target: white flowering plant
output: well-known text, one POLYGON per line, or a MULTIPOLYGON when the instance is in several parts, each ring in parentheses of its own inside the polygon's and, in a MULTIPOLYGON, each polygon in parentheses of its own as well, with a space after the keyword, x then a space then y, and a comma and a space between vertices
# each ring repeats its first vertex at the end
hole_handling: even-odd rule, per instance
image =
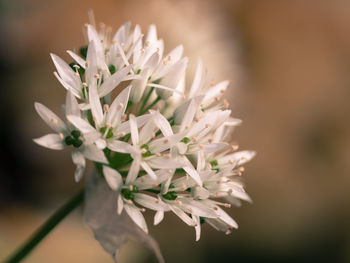
POLYGON ((63 120, 41 103, 35 103, 35 108, 39 115, 54 132, 33 140, 39 145, 55 150, 70 148, 73 162, 76 166, 74 178, 77 182, 82 179, 87 159, 94 162, 95 168, 86 179, 85 197, 81 194, 70 203, 69 209, 64 209, 62 217, 85 199, 85 220, 93 230, 96 238, 115 260, 118 249, 128 237, 136 237, 152 248, 161 263, 163 259, 156 242, 148 235, 148 228, 143 214, 147 209, 154 212, 154 225, 160 224, 167 212, 172 212, 186 224, 195 229, 195 239, 200 240, 201 224, 206 223, 218 230, 229 234, 233 228, 237 228, 237 224, 221 207, 240 206, 242 200, 251 202, 240 177, 244 169, 243 165, 254 157, 254 151, 237 151, 239 146, 230 144, 230 134, 242 122, 232 117, 228 102, 223 96, 229 84, 228 80, 217 83, 208 80, 205 68, 200 59, 191 86, 185 87, 185 74, 188 61, 187 57, 182 57, 183 49, 182 44, 165 55, 163 40, 158 38, 155 25, 151 25, 146 35, 142 34, 140 26, 136 25, 132 31, 130 23, 123 24, 113 36, 111 29, 101 23, 99 31, 93 24, 86 24, 88 44, 77 52, 67 51, 73 61, 69 64, 56 55, 50 54, 57 71, 53 73, 67 93, 63 111, 63 120), (117 96, 113 96, 116 91, 120 91, 117 96))

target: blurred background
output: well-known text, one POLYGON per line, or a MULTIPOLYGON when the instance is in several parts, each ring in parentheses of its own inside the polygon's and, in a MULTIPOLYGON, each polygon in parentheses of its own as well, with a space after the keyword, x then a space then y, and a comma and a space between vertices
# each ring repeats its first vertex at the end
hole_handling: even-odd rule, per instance
MULTIPOLYGON (((147 213, 150 232, 159 243, 167 262, 339 262, 350 262, 350 11, 350 1, 298 1, 260 0, 212 1, 207 0, 181 1, 120 1, 112 0, 86 1, 0 0, 0 72, 1 76, 0 115, 1 126, 0 133, 0 260, 4 258, 26 239, 60 205, 83 186, 83 182, 76 184, 72 176, 74 168, 68 151, 51 151, 35 145, 31 139, 47 133, 49 129, 34 111, 33 103, 39 100, 58 113, 66 95, 53 75, 54 67, 49 56, 50 51, 68 60, 65 50, 81 47, 85 43, 81 26, 88 21, 87 12, 89 8, 94 9, 96 20, 112 26, 114 30, 126 21, 141 25, 144 32, 151 23, 157 24, 159 36, 165 40, 167 52, 182 42, 190 59, 190 73, 194 69, 200 55, 214 80, 231 79, 231 90, 228 94, 234 116, 243 119, 243 125, 236 130, 234 138, 242 149, 255 149, 258 153, 257 157, 246 166, 245 181, 254 203, 231 209, 231 214, 239 224, 239 229, 227 236, 204 225, 201 240, 195 243, 194 230, 184 225, 176 216, 167 215, 165 221, 155 228, 151 226, 151 213, 147 213)), ((32 263, 37 262, 112 262, 110 256, 104 252, 82 221, 82 210, 78 209, 59 225, 24 262, 32 263)), ((156 262, 152 254, 136 242, 129 242, 120 253, 120 263, 156 262)))

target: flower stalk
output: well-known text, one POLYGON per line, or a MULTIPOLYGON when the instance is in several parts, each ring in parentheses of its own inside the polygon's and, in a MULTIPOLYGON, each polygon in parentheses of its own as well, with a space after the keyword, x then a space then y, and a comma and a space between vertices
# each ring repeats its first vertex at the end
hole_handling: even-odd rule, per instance
POLYGON ((5 261, 5 263, 18 263, 23 259, 43 240, 60 222, 76 208, 83 202, 84 198, 84 189, 80 191, 68 201, 53 214, 26 242, 5 261))

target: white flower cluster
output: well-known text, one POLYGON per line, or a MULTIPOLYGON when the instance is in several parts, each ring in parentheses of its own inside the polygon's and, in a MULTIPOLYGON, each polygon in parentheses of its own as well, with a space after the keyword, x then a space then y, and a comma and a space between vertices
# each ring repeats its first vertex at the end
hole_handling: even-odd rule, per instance
POLYGON ((69 65, 56 55, 50 54, 57 70, 54 74, 67 92, 64 108, 65 122, 41 103, 35 103, 35 107, 39 115, 56 133, 46 135, 33 141, 49 149, 60 150, 67 147, 72 147, 72 160, 76 165, 75 180, 79 182, 84 172, 86 159, 92 160, 109 185, 118 195, 117 213, 125 211, 136 224, 147 233, 147 225, 141 212, 146 209, 155 210, 154 225, 159 224, 164 216, 164 212, 171 211, 190 226, 195 227, 197 241, 200 236, 200 225, 205 221, 216 229, 228 233, 238 225, 221 207, 228 207, 241 204, 241 200, 250 201, 249 197, 244 190, 240 177, 244 169, 242 165, 252 159, 256 153, 252 151, 237 151, 238 147, 227 142, 233 129, 240 124, 240 120, 232 118, 228 103, 222 97, 229 83, 224 81, 217 84, 208 81, 203 65, 199 62, 192 84, 189 88, 185 88, 185 75, 188 59, 182 57, 183 49, 181 45, 172 50, 169 54, 163 55, 164 46, 162 40, 157 37, 156 27, 152 24, 144 37, 138 24, 132 31, 129 23, 125 23, 112 37, 110 29, 103 25, 98 32, 93 25, 87 25, 88 46, 79 50, 80 54, 68 51, 74 62, 69 65), (112 99, 112 92, 117 89, 123 89, 116 98, 112 99))

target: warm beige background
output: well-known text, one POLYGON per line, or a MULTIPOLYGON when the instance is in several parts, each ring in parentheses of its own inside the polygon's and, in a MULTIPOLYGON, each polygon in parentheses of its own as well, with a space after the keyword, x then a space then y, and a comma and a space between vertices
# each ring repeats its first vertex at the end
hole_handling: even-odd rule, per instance
MULTIPOLYGON (((258 154, 245 173, 247 189, 256 203, 231 211, 241 228, 228 237, 205 226, 199 243, 194 242, 194 231, 170 215, 159 227, 151 227, 151 232, 159 242, 168 262, 350 262, 350 200, 350 123, 350 2, 338 0, 322 1, 280 1, 276 0, 256 1, 106 1, 48 1, 34 0, 30 1, 1 1, 0 50, 1 84, 0 109, 1 125, 0 212, 0 260, 26 238, 54 209, 82 186, 74 183, 72 178, 73 166, 68 152, 55 152, 40 148, 32 143, 31 139, 50 131, 34 112, 33 103, 39 100, 58 112, 65 95, 52 74, 53 68, 48 53, 53 52, 66 58, 65 50, 80 46, 84 40, 81 27, 87 20, 87 9, 93 7, 97 19, 116 28, 127 20, 140 24, 145 31, 149 23, 156 24, 168 50, 181 43, 185 45, 185 52, 190 58, 191 72, 195 66, 198 56, 202 57, 214 80, 230 79, 232 83, 229 98, 232 104, 233 116, 244 119, 244 125, 238 129, 234 138, 245 149, 256 149, 258 154)), ((58 227, 25 262, 111 262, 81 221, 81 213, 77 211, 58 227)), ((151 262, 151 254, 136 243, 131 243, 122 250, 121 262, 151 262)))

